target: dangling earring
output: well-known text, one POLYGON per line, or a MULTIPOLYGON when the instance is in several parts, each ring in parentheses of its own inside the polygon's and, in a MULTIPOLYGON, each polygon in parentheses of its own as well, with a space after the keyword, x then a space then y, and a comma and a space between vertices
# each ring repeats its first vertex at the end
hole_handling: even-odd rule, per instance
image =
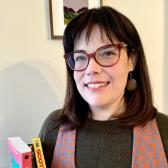
POLYGON ((128 78, 129 78, 127 82, 126 89, 131 92, 132 91, 134 91, 137 87, 137 81, 132 77, 132 73, 130 71, 129 74, 128 78))

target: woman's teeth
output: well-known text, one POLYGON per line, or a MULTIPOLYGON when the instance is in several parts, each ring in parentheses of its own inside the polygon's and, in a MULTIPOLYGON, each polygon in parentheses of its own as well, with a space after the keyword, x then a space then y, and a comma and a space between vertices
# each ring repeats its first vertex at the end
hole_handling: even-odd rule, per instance
POLYGON ((98 83, 96 84, 87 84, 86 86, 90 88, 99 88, 107 85, 109 83, 98 83))

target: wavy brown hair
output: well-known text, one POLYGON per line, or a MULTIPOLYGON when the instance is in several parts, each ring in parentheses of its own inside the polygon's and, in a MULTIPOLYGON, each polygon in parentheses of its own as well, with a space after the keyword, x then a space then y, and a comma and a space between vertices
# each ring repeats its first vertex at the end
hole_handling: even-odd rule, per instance
MULTIPOLYGON (((137 87, 134 91, 130 92, 126 90, 124 95, 126 104, 126 109, 124 113, 118 115, 117 118, 121 121, 120 123, 124 126, 130 126, 143 125, 147 122, 155 117, 157 111, 153 104, 152 93, 147 64, 141 40, 137 31, 135 27, 129 19, 125 16, 116 10, 107 6, 103 6, 99 8, 94 8, 80 14, 76 17, 66 26, 63 37, 63 41, 64 49, 65 53, 73 52, 74 48, 74 43, 75 39, 79 38, 84 30, 86 30, 86 40, 89 40, 92 30, 95 25, 99 26, 101 33, 105 32, 106 35, 112 43, 112 37, 114 37, 118 40, 127 44, 128 46, 127 52, 129 57, 134 56, 136 60, 136 64, 134 69, 132 73, 137 82, 137 87)), ((68 123, 72 129, 77 128, 84 124, 88 118, 90 112, 88 103, 82 98, 77 89, 73 76, 73 71, 66 65, 67 71, 67 87, 65 100, 63 108, 61 111, 59 119, 60 124, 68 123)))

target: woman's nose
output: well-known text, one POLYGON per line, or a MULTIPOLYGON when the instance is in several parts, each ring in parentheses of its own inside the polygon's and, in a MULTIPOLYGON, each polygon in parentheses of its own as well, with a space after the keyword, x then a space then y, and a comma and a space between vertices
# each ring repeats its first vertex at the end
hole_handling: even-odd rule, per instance
POLYGON ((85 72, 87 75, 99 73, 101 72, 102 68, 95 60, 94 58, 90 58, 87 68, 86 68, 85 72))

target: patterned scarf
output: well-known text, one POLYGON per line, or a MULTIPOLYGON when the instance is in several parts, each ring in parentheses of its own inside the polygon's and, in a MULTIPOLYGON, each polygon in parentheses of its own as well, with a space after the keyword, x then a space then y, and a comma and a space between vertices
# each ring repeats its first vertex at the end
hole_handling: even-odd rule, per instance
MULTIPOLYGON (((164 150, 159 132, 156 121, 154 118, 153 120, 147 123, 144 127, 142 126, 137 126, 133 128, 133 142, 132 161, 132 168, 168 168, 168 165, 166 157, 164 150)), ((75 152, 76 134, 76 130, 66 130, 66 126, 61 126, 59 130, 55 148, 53 158, 52 164, 51 168, 75 168, 75 152)))

